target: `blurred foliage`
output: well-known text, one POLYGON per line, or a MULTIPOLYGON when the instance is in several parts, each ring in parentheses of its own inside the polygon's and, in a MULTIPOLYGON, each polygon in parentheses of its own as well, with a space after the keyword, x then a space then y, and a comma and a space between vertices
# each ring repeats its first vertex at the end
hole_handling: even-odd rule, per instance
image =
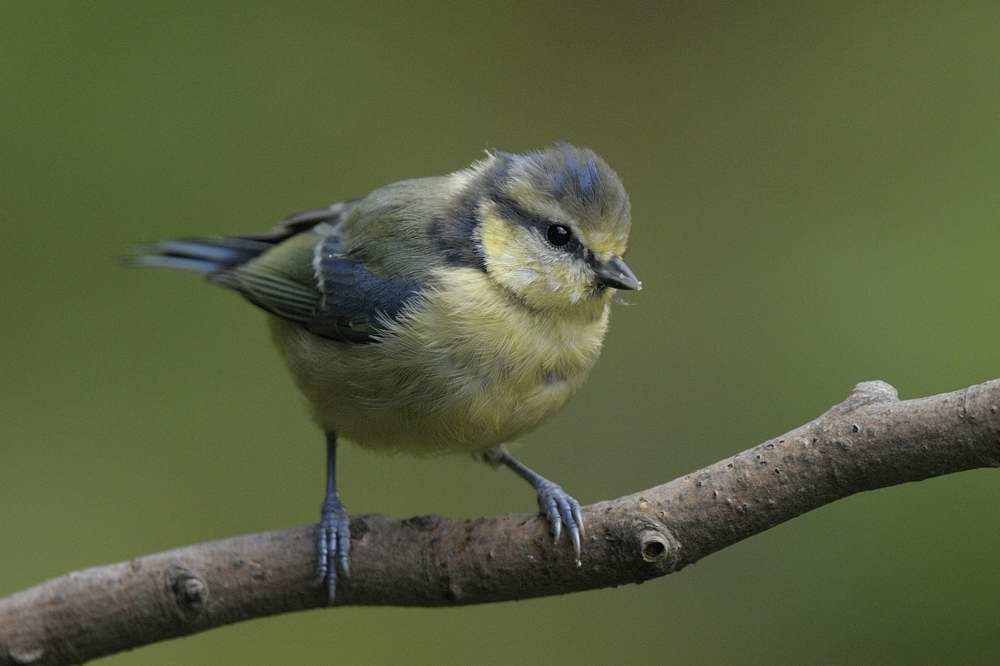
MULTIPOLYGON (((389 181, 461 168, 489 146, 519 151, 563 139, 598 149, 621 174, 633 196, 634 230, 629 259, 647 287, 616 311, 604 357, 587 387, 564 413, 522 441, 524 458, 588 503, 671 479, 802 423, 844 397, 856 381, 884 378, 909 397, 945 391, 1000 376, 997 340, 1000 75, 1000 6, 995 3, 854 3, 438 4, 187 2, 153 4, 110 2, 8 3, 0 29, 1 297, 4 322, 0 355, 0 519, 4 527, 0 596, 75 569, 211 538, 313 521, 322 494, 322 443, 270 344, 259 311, 184 274, 125 272, 114 258, 136 240, 265 229, 288 212, 362 194, 389 181)), ((347 609, 256 621, 110 658, 106 664, 272 663, 996 663, 1000 574, 997 476, 974 472, 850 498, 753 538, 661 582, 557 598, 453 610, 347 609)), ((535 500, 520 480, 459 458, 415 461, 348 450, 343 457, 343 495, 350 511, 467 516, 533 510, 535 500)))

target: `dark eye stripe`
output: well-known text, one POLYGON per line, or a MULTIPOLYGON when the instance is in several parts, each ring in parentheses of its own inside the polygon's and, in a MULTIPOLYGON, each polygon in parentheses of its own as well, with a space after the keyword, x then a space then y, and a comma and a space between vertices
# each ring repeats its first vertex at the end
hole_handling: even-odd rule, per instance
POLYGON ((503 217, 520 223, 529 226, 544 228, 548 226, 549 222, 542 218, 529 212, 523 208, 512 199, 502 196, 494 196, 494 202, 503 217))
MULTIPOLYGON (((547 239, 548 230, 551 225, 558 224, 527 211, 511 198, 495 193, 492 198, 497 207, 498 211, 504 218, 535 230, 543 239, 547 239)), ((581 257, 585 256, 584 247, 574 233, 568 242, 560 246, 554 246, 561 250, 581 257)))

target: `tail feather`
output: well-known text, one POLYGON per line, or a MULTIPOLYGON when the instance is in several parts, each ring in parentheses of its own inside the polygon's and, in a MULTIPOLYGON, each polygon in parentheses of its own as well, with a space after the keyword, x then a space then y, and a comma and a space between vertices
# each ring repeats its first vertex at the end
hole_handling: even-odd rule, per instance
POLYGON ((306 231, 320 224, 338 225, 355 206, 356 200, 304 211, 291 216, 269 232, 228 237, 186 238, 162 241, 136 247, 123 261, 128 265, 139 267, 166 268, 198 272, 211 276, 215 282, 224 283, 222 278, 227 271, 251 261, 292 236, 306 231))
POLYGON ((129 264, 139 267, 166 268, 191 271, 207 274, 218 273, 251 261, 272 247, 270 243, 239 238, 219 238, 180 239, 163 241, 138 247, 127 260, 129 264))

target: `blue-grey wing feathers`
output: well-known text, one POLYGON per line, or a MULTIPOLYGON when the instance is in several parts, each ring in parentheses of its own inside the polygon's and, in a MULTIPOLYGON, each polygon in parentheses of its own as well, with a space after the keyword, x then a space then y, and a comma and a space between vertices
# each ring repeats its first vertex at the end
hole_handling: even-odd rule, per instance
POLYGON ((413 281, 378 275, 342 252, 341 223, 352 202, 311 210, 292 216, 270 232, 232 237, 170 240, 140 247, 130 259, 132 265, 194 271, 208 275, 209 281, 238 292, 251 303, 277 316, 299 323, 315 334, 342 342, 365 343, 376 341, 385 324, 399 316, 408 302, 419 292, 419 285, 413 281))
POLYGON ((344 256, 339 251, 340 239, 330 235, 317 246, 314 261, 316 283, 321 296, 320 304, 313 319, 308 325, 309 330, 319 335, 354 342, 374 341, 386 322, 396 319, 410 300, 419 292, 419 285, 415 281, 381 276, 371 272, 363 263, 344 256))

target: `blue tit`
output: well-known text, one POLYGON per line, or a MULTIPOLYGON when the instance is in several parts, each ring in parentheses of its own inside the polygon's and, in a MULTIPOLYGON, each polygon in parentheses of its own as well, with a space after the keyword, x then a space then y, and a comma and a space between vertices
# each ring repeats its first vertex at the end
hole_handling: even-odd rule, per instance
POLYGON ((611 301, 617 290, 639 290, 641 283, 623 260, 630 229, 630 202, 618 175, 593 151, 559 143, 545 150, 523 154, 496 152, 450 175, 402 181, 376 189, 365 197, 293 215, 270 232, 237 236, 170 240, 139 248, 131 260, 135 265, 181 269, 206 274, 208 281, 236 292, 267 313, 273 338, 327 440, 327 483, 318 532, 318 572, 333 600, 338 574, 348 573, 350 539, 348 518, 336 488, 336 452, 339 437, 374 450, 422 453, 470 452, 513 470, 533 486, 556 541, 566 531, 579 561, 584 524, 579 503, 558 486, 513 458, 501 445, 529 431, 560 408, 583 383, 598 358, 608 326, 611 301))

